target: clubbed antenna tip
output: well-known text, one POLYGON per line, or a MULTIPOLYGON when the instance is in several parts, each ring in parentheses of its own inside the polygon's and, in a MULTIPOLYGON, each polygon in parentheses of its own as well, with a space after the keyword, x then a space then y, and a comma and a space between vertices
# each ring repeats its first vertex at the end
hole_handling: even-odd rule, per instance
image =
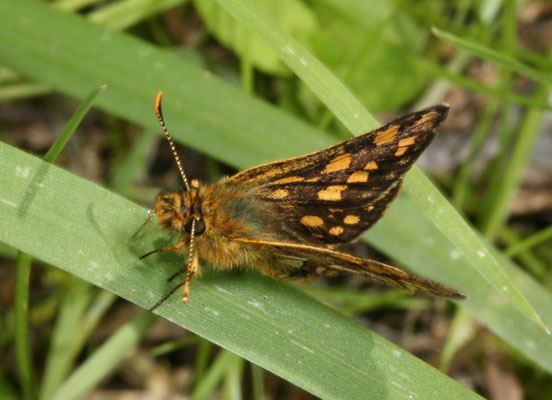
POLYGON ((155 100, 154 107, 157 118, 160 124, 164 134, 168 141, 170 146, 178 168, 183 181, 186 187, 187 191, 190 191, 190 186, 187 179, 186 175, 182 167, 180 159, 178 155, 173 141, 167 130, 163 116, 161 104, 163 93, 161 90, 157 95, 155 100))

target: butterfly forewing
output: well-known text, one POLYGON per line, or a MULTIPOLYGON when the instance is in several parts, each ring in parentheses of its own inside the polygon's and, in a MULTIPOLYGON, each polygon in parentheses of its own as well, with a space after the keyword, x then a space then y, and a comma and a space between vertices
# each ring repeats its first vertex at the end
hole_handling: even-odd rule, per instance
POLYGON ((230 177, 227 181, 256 187, 255 195, 260 199, 269 203, 278 210, 278 217, 285 221, 284 230, 291 238, 312 244, 336 244, 351 241, 375 223, 383 214, 400 189, 404 175, 434 138, 434 129, 446 116, 449 108, 443 104, 404 116, 372 132, 353 138, 321 151, 304 156, 275 162, 254 167, 230 177))

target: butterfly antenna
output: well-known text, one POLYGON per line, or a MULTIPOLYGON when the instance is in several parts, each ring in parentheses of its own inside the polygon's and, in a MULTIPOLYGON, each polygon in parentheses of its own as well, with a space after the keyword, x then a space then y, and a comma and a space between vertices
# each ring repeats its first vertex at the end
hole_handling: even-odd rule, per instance
POLYGON ((173 141, 169 133, 164 121, 161 104, 163 94, 162 90, 157 94, 154 107, 156 116, 168 141, 170 146, 178 168, 181 176, 186 187, 187 191, 190 191, 190 186, 187 179, 186 175, 182 167, 180 159, 178 155, 173 141))
POLYGON ((192 225, 190 235, 189 255, 188 264, 188 270, 190 269, 192 262, 195 249, 194 246, 195 226, 196 220, 195 217, 192 221, 192 225))
POLYGON ((194 241, 195 225, 196 219, 194 218, 192 222, 192 227, 191 231, 189 257, 186 277, 185 277, 183 281, 184 287, 182 294, 182 301, 189 302, 189 286, 191 281, 195 275, 197 270, 197 266, 196 253, 197 250, 194 245, 194 241))
POLYGON ((194 248, 195 225, 195 223, 196 219, 192 219, 192 228, 190 234, 189 256, 187 265, 184 267, 182 267, 176 272, 167 279, 168 282, 170 282, 179 275, 186 270, 189 270, 192 263, 194 248))
MULTIPOLYGON (((179 284, 173 288, 161 299, 152 307, 148 311, 153 311, 161 305, 179 289, 180 287, 188 285, 195 272, 193 270, 190 277, 187 275, 185 279, 179 284)), ((190 234, 190 238, 189 257, 187 265, 187 270, 190 271, 192 267, 193 260, 195 248, 194 247, 195 219, 192 219, 192 228, 190 234)), ((173 275, 168 279, 169 283, 171 281, 182 272, 183 272, 184 268, 181 268, 173 275)))

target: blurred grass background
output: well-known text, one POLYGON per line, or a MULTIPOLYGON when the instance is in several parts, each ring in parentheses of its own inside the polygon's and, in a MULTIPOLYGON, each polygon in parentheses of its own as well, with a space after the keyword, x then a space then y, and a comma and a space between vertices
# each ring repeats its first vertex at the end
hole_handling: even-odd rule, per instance
MULTIPOLYGON (((289 0, 278 2, 258 1, 278 23, 336 75, 380 121, 445 100, 453 107, 435 142, 420 162, 459 211, 463 212, 484 238, 498 245, 503 257, 514 261, 530 275, 540 291, 549 296, 551 258, 551 146, 550 89, 552 9, 546 1, 386 1, 289 0)), ((2 246, 1 294, 2 308, 0 393, 8 398, 65 398, 64 393, 80 396, 87 392, 71 391, 71 384, 82 382, 74 365, 93 365, 87 371, 102 371, 87 389, 93 398, 117 398, 123 394, 158 398, 308 398, 313 396, 270 373, 162 319, 138 312, 137 308, 64 272, 38 263, 33 264, 28 311, 22 303, 20 314, 28 315, 29 329, 15 317, 14 294, 16 267, 14 250, 2 246), (140 333, 131 341, 124 331, 131 328, 140 333), (28 345, 21 340, 29 332, 28 345)), ((436 299, 409 296, 373 285, 356 277, 344 277, 304 287, 305 291, 344 312, 444 372, 477 393, 490 398, 551 398, 550 368, 533 353, 549 354, 551 339, 528 343, 526 351, 506 334, 501 336, 488 318, 436 299)), ((311 147, 345 138, 351 133, 304 83, 280 60, 280 56, 213 2, 128 0, 119 2, 68 0, 48 3, 49 8, 75 13, 112 31, 123 30, 231 83, 246 94, 260 98, 328 135, 311 147)), ((91 110, 55 164, 102 185, 140 204, 150 205, 160 189, 179 187, 178 177, 167 144, 144 122, 145 129, 118 117, 128 115, 120 109, 110 114, 91 110)), ((53 83, 48 77, 55 70, 42 69, 43 79, 9 63, 4 56, 0 77, 0 121, 2 141, 42 156, 47 152, 77 105, 71 98, 53 93, 53 88, 80 98, 101 82, 89 81, 85 94, 53 83)), ((188 176, 211 180, 262 159, 253 137, 242 138, 243 146, 236 150, 208 142, 193 131, 194 115, 190 110, 191 128, 168 122, 173 131, 191 138, 182 140, 203 152, 180 147, 188 176), (217 156, 226 150, 228 159, 217 156)), ((261 112, 222 119, 219 125, 253 124, 262 129, 262 122, 254 119, 261 112)), ((163 82, 160 64, 135 67, 151 69, 150 80, 163 82)), ((153 119, 153 111, 136 106, 136 122, 153 119)), ((401 261, 400 250, 389 249, 389 238, 377 248, 401 261)), ((384 257, 360 243, 355 251, 373 257, 384 257)), ((29 260, 20 257, 16 271, 29 271, 29 260)), ((116 100, 131 108, 136 100, 127 96, 116 100)), ((82 62, 91 70, 102 63, 88 58, 82 62)), ((507 329, 510 313, 495 316, 507 329)), ((34 40, 40 40, 40 19, 34 25, 34 40)), ((207 118, 218 119, 213 110, 203 110, 207 118)), ((62 75, 68 87, 76 78, 62 75)), ((183 107, 194 108, 192 97, 183 107)), ((298 153, 307 144, 296 143, 298 153)), ((140 87, 142 81, 126 83, 140 87)))

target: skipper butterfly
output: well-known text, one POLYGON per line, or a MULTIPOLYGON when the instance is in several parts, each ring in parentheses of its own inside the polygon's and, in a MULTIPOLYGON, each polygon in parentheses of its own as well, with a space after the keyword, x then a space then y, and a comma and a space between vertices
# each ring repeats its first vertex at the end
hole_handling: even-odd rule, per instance
POLYGON ((201 184, 196 180, 188 181, 164 121, 161 105, 162 91, 155 99, 155 112, 170 146, 185 186, 185 191, 161 194, 138 233, 156 214, 160 226, 181 236, 176 244, 158 249, 143 255, 141 259, 157 252, 187 250, 188 260, 186 265, 170 277, 169 282, 186 270, 183 281, 151 308, 155 309, 182 286, 182 301, 189 302, 190 281, 200 273, 200 263, 205 262, 215 268, 228 269, 247 266, 276 279, 309 279, 324 275, 329 276, 344 272, 360 274, 395 287, 409 291, 418 290, 438 296, 459 299, 468 297, 448 287, 375 260, 359 257, 341 250, 342 245, 355 240, 382 217, 390 204, 399 192, 406 173, 433 139, 435 127, 447 117, 448 105, 437 105, 399 118, 378 129, 311 154, 256 166, 210 184, 201 184))

